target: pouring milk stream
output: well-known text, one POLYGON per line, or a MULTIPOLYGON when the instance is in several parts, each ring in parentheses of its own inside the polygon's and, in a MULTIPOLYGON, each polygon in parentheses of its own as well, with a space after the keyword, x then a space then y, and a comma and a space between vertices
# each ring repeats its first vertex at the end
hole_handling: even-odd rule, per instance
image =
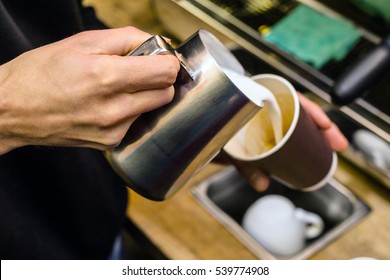
MULTIPOLYGON (((273 146, 280 142, 283 136, 283 127, 282 114, 280 108, 276 99, 274 95, 265 87, 257 83, 250 78, 229 69, 224 68, 223 71, 236 86, 250 99, 255 103, 261 106, 263 102, 266 102, 265 107, 262 109, 268 111, 268 116, 272 126, 274 139, 272 139, 274 142, 267 145, 259 139, 253 143, 249 143, 245 138, 246 133, 241 133, 239 139, 240 143, 245 151, 251 154, 251 151, 256 151, 261 148, 263 153, 264 152, 273 146), (262 149, 261 147, 248 147, 252 144, 258 146, 269 146, 262 149)), ((261 123, 256 123, 257 127, 253 129, 262 130, 261 123)))

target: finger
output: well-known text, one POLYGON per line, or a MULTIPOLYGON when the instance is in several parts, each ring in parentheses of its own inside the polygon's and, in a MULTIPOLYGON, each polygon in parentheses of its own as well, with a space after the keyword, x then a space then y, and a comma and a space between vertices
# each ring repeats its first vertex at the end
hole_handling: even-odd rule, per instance
POLYGON ((68 41, 73 43, 76 41, 78 45, 85 46, 87 51, 91 54, 95 53, 96 54, 124 55, 126 54, 140 45, 152 36, 152 35, 146 32, 140 30, 134 27, 125 27, 121 28, 101 30, 86 31, 78 34, 67 39, 68 41))
POLYGON ((345 150, 348 148, 349 144, 348 140, 345 137, 334 123, 332 123, 330 127, 327 129, 323 131, 325 137, 333 150, 340 152, 345 150))
POLYGON ((123 56, 131 50, 137 47, 149 38, 151 35, 133 27, 125 27, 116 29, 89 31, 83 32, 69 38, 67 41, 78 46, 82 45, 87 53, 92 55, 93 60, 89 64, 89 68, 92 73, 98 73, 97 79, 99 83, 102 83, 101 88, 106 88, 110 91, 116 90, 132 92, 140 90, 169 87, 175 82, 180 66, 178 59, 174 55, 132 56, 123 56))
POLYGON ((69 139, 74 139, 80 142, 78 145, 82 144, 99 149, 105 149, 115 147, 121 140, 134 120, 141 114, 158 108, 168 103, 172 100, 174 93, 173 87, 160 90, 153 90, 138 92, 131 94, 127 93, 115 94, 108 96, 104 103, 97 104, 91 109, 90 113, 87 113, 79 119, 78 125, 72 130, 73 134, 65 136, 69 139))
POLYGON ((122 56, 104 56, 96 67, 102 72, 101 75, 102 77, 101 82, 112 91, 119 91, 134 92, 144 90, 166 88, 173 85, 180 69, 180 64, 177 58, 172 55, 154 55, 150 56, 122 56))
POLYGON ((149 90, 141 91, 129 94, 130 93, 124 93, 119 97, 115 98, 113 107, 112 112, 118 114, 119 116, 123 116, 123 118, 127 118, 154 110, 171 102, 173 98, 174 94, 174 87, 168 87, 168 88, 157 90, 149 90))
POLYGON ((310 116, 313 120, 319 129, 323 131, 325 137, 333 150, 340 152, 346 150, 348 147, 349 143, 343 134, 339 129, 330 119, 322 109, 321 107, 312 101, 300 94, 299 99, 302 106, 305 110, 310 116))
POLYGON ((265 172, 244 162, 232 159, 233 164, 240 173, 244 178, 256 191, 261 192, 265 191, 268 187, 270 182, 269 177, 265 172))
POLYGON ((328 129, 331 125, 331 121, 321 107, 301 94, 299 94, 299 99, 300 103, 304 109, 314 121, 318 128, 324 130, 328 129))

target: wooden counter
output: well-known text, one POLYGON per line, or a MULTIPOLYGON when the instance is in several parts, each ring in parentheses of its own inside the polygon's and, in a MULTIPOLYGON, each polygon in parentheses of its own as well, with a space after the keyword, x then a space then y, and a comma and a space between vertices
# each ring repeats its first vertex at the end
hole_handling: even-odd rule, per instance
MULTIPOLYGON (((131 204, 128 210, 128 214, 144 233, 171 259, 257 259, 254 255, 244 246, 223 226, 216 221, 194 198, 190 192, 190 188, 222 168, 217 165, 209 165, 196 176, 182 189, 171 198, 162 202, 154 202, 143 198, 131 191, 131 204)), ((340 161, 336 176, 339 181, 364 200, 372 209, 371 213, 315 255, 310 259, 349 259, 363 256, 381 259, 390 259, 390 221, 388 217, 390 213, 390 191, 364 175, 360 171, 355 169, 345 162, 340 161)))

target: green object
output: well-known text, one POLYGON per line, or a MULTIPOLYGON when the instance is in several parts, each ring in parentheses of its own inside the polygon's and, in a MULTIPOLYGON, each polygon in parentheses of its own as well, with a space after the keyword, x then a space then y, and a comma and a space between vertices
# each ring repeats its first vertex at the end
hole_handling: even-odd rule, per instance
POLYGON ((358 30, 350 23, 342 19, 330 17, 322 14, 304 5, 300 5, 291 12, 271 28, 271 32, 265 36, 266 40, 275 44, 280 48, 300 59, 312 65, 316 68, 320 68, 331 60, 340 60, 344 58, 349 51, 356 43, 360 37, 358 30))
POLYGON ((390 1, 388 0, 353 0, 352 2, 362 10, 368 14, 368 15, 382 17, 386 22, 390 23, 390 1))

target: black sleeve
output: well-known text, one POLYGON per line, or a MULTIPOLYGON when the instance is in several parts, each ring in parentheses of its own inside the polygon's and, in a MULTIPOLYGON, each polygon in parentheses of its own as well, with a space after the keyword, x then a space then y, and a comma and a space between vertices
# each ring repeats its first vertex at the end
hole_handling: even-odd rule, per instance
POLYGON ((78 2, 80 6, 81 15, 85 28, 85 29, 89 30, 98 29, 105 29, 109 27, 102 22, 102 21, 97 18, 96 13, 93 7, 87 6, 83 6, 82 1, 80 0, 78 2))

